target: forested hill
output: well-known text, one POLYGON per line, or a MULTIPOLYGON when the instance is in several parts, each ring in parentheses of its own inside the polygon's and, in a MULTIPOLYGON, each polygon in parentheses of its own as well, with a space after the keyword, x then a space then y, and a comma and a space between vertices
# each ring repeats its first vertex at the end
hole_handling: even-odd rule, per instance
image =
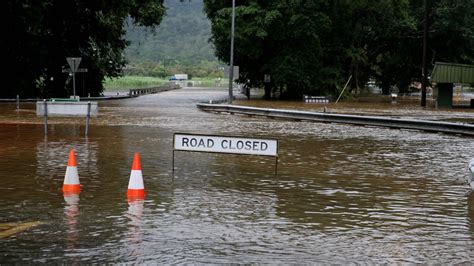
POLYGON ((131 64, 140 64, 147 61, 151 61, 163 65, 195 65, 205 61, 217 61, 212 45, 208 41, 211 34, 210 23, 203 11, 203 0, 184 1, 176 0, 165 0, 164 3, 167 9, 166 14, 161 24, 156 28, 154 33, 141 27, 132 26, 130 22, 126 27, 126 39, 132 42, 126 50, 126 57, 131 64))

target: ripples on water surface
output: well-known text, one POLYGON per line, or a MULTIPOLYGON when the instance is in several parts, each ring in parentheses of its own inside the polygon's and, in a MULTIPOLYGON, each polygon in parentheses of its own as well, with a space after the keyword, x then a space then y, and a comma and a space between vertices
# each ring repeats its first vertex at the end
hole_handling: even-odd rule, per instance
POLYGON ((0 175, 2 182, 0 189, 0 223, 34 221, 43 221, 47 223, 10 237, 0 239, 0 262, 59 263, 127 262, 132 263, 227 263, 300 263, 307 262, 340 263, 357 262, 470 263, 474 256, 474 196, 463 181, 467 174, 467 160, 474 155, 473 139, 466 137, 344 125, 286 121, 199 112, 195 107, 196 102, 225 96, 225 91, 217 92, 193 89, 170 92, 121 101, 100 102, 100 117, 93 119, 89 137, 83 138, 83 121, 75 119, 52 118, 49 138, 43 138, 41 119, 34 116, 34 104, 28 104, 17 114, 13 105, 0 105, 0 175), (176 177, 171 176, 172 138, 173 132, 189 132, 279 138, 279 175, 275 178, 273 158, 176 152, 176 177), (145 201, 126 202, 126 193, 132 157, 135 151, 140 151, 147 195, 145 201), (60 192, 70 147, 76 150, 82 191, 79 196, 64 197, 60 192))

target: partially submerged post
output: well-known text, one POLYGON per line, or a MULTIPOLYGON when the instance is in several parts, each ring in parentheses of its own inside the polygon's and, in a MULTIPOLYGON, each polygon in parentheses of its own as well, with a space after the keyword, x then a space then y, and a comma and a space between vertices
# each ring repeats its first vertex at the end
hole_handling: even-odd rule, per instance
POLYGON ((91 101, 87 102, 87 106, 86 123, 85 133, 86 137, 88 135, 89 127, 90 116, 91 106, 91 102, 89 102, 91 101))
MULTIPOLYGON (((44 134, 47 135, 48 131, 48 114, 47 101, 48 100, 44 99, 44 134)), ((38 107, 37 108, 37 116, 38 114, 38 107)), ((38 106, 38 102, 37 101, 37 106, 38 106)))
POLYGON ((98 114, 98 102, 82 102, 76 101, 69 99, 54 99, 51 101, 43 100, 43 102, 37 102, 36 106, 36 110, 37 116, 44 116, 44 132, 46 136, 48 132, 48 116, 65 117, 86 117, 86 124, 85 133, 87 136, 89 129, 89 123, 90 117, 96 117, 98 114))

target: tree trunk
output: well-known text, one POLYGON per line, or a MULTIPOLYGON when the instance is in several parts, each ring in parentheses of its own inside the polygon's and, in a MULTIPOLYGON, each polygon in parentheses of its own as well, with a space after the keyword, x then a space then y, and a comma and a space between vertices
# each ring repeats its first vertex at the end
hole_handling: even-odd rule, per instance
POLYGON ((264 85, 264 89, 265 93, 264 95, 264 99, 268 99, 267 100, 271 99, 271 89, 272 89, 270 84, 266 83, 264 85))
POLYGON ((390 90, 390 86, 389 82, 382 80, 382 94, 385 95, 389 95, 390 90))

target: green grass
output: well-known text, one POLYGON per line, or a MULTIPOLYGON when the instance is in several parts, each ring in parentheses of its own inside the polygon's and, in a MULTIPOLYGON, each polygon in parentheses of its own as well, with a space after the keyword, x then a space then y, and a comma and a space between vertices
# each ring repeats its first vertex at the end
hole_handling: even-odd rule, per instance
MULTIPOLYGON (((105 91, 125 91, 130 89, 147 88, 151 87, 160 86, 168 83, 168 79, 157 78, 153 77, 137 76, 126 76, 116 79, 107 79, 104 83, 104 87, 105 91)), ((204 78, 194 78, 188 82, 194 82, 195 87, 216 87, 216 78, 211 78, 206 77, 204 78)), ((221 87, 225 87, 228 83, 227 79, 223 78, 225 79, 221 79, 221 87)))
POLYGON ((169 81, 166 79, 156 78, 152 77, 134 76, 126 76, 116 79, 107 79, 104 83, 104 87, 105 91, 119 91, 132 89, 143 88, 147 88, 151 87, 160 86, 167 83, 169 81))

